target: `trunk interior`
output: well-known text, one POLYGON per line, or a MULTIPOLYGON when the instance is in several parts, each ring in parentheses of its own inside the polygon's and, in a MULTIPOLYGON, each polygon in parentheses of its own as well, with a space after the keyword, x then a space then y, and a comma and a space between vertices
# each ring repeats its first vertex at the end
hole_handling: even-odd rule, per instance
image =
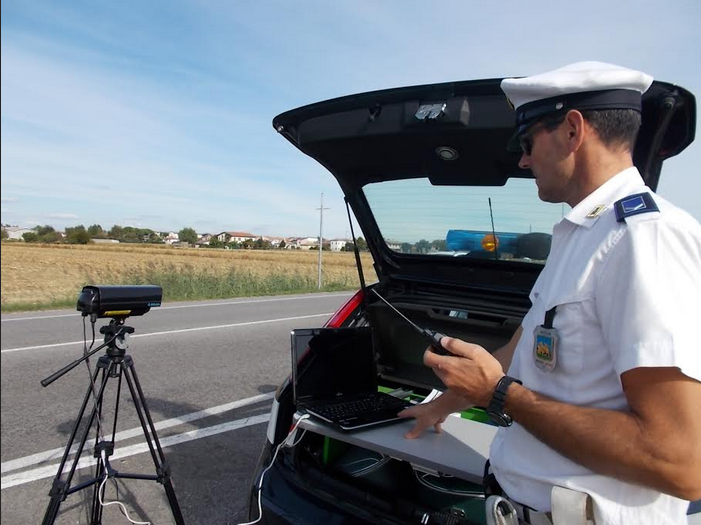
POLYGON ((417 524, 425 513, 446 518, 452 515, 452 523, 480 522, 484 515, 484 494, 481 485, 462 479, 433 472, 411 463, 323 436, 308 432, 301 446, 296 447, 295 455, 290 459, 307 484, 305 488, 316 495, 346 505, 365 510, 369 522, 377 523, 378 516, 382 516, 390 523, 401 523, 408 519, 417 524))
MULTIPOLYGON (((416 517, 416 513, 431 512, 460 524, 466 518, 478 522, 484 518, 484 499, 482 486, 473 477, 469 480, 440 472, 430 467, 312 432, 306 432, 300 446, 294 448, 289 459, 310 483, 305 489, 318 493, 330 493, 343 500, 343 504, 360 505, 387 516, 390 521, 392 516, 416 517)), ((459 295, 453 300, 429 292, 408 294, 397 288, 377 285, 376 289, 405 316, 419 326, 477 343, 492 351, 507 343, 519 325, 527 307, 520 298, 509 311, 505 311, 502 298, 490 304, 482 297, 459 295)), ((380 384, 386 390, 410 390, 412 399, 418 402, 442 385, 433 372, 422 364, 423 353, 427 346, 427 340, 372 292, 367 289, 365 306, 353 324, 373 326, 380 384)), ((474 409, 462 414, 462 418, 486 422, 489 418, 483 410, 474 409)), ((398 432, 397 439, 405 439, 398 432)))

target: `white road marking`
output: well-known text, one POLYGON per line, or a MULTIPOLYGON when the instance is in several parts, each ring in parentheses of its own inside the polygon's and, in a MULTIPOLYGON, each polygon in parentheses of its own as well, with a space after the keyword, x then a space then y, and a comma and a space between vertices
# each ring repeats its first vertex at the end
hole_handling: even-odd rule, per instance
MULTIPOLYGON (((269 413, 257 416, 238 420, 202 429, 195 430, 160 439, 161 444, 163 448, 190 441, 254 425, 268 422, 270 418, 269 413)), ((1 477, 0 489, 2 490, 41 479, 55 476, 60 462, 52 465, 38 468, 28 471, 1 477)), ((111 457, 111 461, 149 451, 147 443, 144 443, 116 449, 111 457)), ((78 462, 78 469, 96 465, 96 459, 91 457, 85 457, 78 462)), ((64 473, 70 470, 71 466, 70 462, 64 466, 64 473)))
MULTIPOLYGON (((243 399, 184 415, 180 417, 166 420, 155 423, 156 431, 176 426, 245 406, 269 400, 274 397, 274 392, 272 392, 243 399)), ((54 460, 60 460, 65 450, 65 447, 38 453, 2 463, 0 467, 0 473, 5 473, 54 460)), ((141 426, 119 432, 115 436, 115 443, 124 440, 139 436, 143 437, 143 430, 141 426)), ((74 455, 79 445, 75 444, 69 452, 74 455)))
MULTIPOLYGON (((230 328, 277 322, 280 322, 318 317, 330 317, 334 312, 324 313, 301 316, 272 319, 231 324, 192 328, 142 334, 132 335, 131 338, 135 338, 173 334, 198 331, 225 328, 230 328)), ((83 345, 83 341, 73 341, 75 342, 60 343, 7 349, 0 351, 1 354, 16 352, 74 345, 83 345)))
MULTIPOLYGON (((307 296, 297 297, 289 297, 270 299, 233 301, 216 303, 205 303, 185 305, 162 306, 151 310, 150 312, 155 312, 173 309, 193 308, 234 305, 251 304, 284 301, 299 300, 318 299, 324 297, 332 297, 349 296, 349 293, 337 293, 335 294, 315 294, 307 296)), ((81 314, 77 312, 70 314, 62 314, 42 316, 14 318, 1 319, 1 322, 36 320, 67 317, 80 317, 81 314)))

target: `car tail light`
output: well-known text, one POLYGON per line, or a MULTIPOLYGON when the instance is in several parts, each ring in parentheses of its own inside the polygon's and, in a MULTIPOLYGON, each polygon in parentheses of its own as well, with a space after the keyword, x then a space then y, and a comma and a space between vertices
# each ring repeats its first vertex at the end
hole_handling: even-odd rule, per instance
POLYGON ((346 320, 361 304, 364 296, 363 290, 361 289, 348 300, 333 316, 325 325, 326 327, 335 328, 341 327, 341 326, 346 320))

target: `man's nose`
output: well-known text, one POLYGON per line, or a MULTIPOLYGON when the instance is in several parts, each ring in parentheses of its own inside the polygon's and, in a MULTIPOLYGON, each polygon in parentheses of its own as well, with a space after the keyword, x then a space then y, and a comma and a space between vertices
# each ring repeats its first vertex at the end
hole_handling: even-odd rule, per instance
POLYGON ((530 167, 530 156, 523 152, 518 164, 521 169, 529 169, 530 167))

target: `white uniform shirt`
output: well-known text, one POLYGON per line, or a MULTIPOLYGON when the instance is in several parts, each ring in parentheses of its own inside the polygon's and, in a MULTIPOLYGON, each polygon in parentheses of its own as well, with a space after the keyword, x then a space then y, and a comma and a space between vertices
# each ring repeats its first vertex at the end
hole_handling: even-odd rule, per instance
MULTIPOLYGON (((642 213, 617 222, 613 204, 623 197, 649 191, 636 168, 629 168, 608 181, 588 196, 554 227, 550 256, 531 293, 532 307, 522 322, 523 331, 507 374, 523 381, 525 387, 568 404, 625 411, 629 409, 619 377, 626 371, 638 367, 678 367, 688 376, 701 380, 701 350, 698 339, 699 303, 701 296, 701 226, 689 215, 658 196, 653 196, 660 212, 642 213), (553 325, 558 330, 557 366, 552 372, 544 372, 536 366, 533 355, 534 329, 544 323, 545 313, 555 305, 557 309, 553 325), (586 217, 599 205, 607 206, 604 211, 592 218, 586 217)), ((517 423, 510 427, 500 429, 491 446, 490 461, 498 482, 511 498, 541 511, 550 511, 551 486, 559 485, 588 493, 593 497, 596 525, 613 524, 685 524, 688 502, 642 487, 600 475, 566 458, 538 440, 517 423)))

